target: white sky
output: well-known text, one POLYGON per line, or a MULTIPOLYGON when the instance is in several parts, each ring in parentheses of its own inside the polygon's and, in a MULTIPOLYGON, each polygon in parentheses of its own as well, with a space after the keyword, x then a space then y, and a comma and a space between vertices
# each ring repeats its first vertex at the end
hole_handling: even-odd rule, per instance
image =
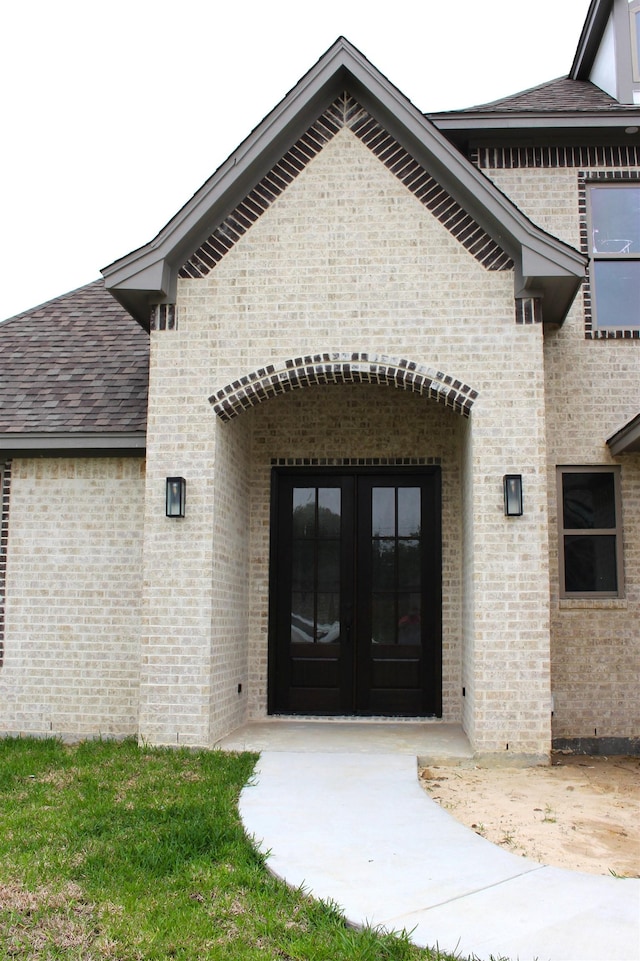
POLYGON ((287 0, 108 0, 33 0, 3 5, 0 59, 0 318, 6 318, 98 278, 100 268, 149 241, 338 37, 344 35, 423 111, 445 110, 488 102, 569 72, 590 0, 403 0, 325 0, 304 3, 287 0))

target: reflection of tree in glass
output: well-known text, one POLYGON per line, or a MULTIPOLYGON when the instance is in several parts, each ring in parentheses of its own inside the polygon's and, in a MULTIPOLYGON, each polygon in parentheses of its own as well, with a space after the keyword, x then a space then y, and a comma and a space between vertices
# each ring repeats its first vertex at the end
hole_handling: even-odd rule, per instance
POLYGON ((395 563, 396 559, 395 544, 395 539, 375 539, 372 543, 372 556, 373 578, 375 588, 380 589, 394 589, 396 580, 396 568, 395 563))
POLYGON ((564 526, 569 529, 615 528, 615 499, 612 475, 601 473, 568 473, 563 475, 563 492, 564 526))
POLYGON ((383 590, 405 589, 420 584, 420 543, 418 539, 395 540, 393 537, 386 539, 374 539, 372 543, 372 559, 373 581, 375 589, 383 590))
POLYGON ((317 510, 317 519, 318 527, 316 531, 316 505, 312 503, 296 507, 293 511, 293 532, 295 537, 308 538, 318 536, 323 538, 340 536, 340 515, 326 507, 319 506, 317 510))

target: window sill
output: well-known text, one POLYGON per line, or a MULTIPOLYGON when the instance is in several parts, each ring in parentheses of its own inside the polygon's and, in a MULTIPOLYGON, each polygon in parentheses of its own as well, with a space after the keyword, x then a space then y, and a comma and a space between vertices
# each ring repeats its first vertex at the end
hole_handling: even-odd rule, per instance
POLYGON ((560 598, 558 601, 558 610, 627 610, 628 603, 626 598, 615 598, 611 597, 597 598, 583 597, 585 598, 560 598))

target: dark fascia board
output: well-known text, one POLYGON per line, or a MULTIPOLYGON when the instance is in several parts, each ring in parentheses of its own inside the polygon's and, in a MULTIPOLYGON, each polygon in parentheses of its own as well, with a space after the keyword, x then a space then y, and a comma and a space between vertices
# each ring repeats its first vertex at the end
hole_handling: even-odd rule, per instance
POLYGON ((175 300, 178 271, 186 259, 309 127, 334 99, 346 89, 415 157, 514 260, 521 279, 526 278, 527 289, 551 287, 562 277, 564 293, 551 299, 543 308, 546 321, 561 323, 584 275, 586 259, 576 250, 538 228, 448 141, 442 133, 348 41, 341 37, 152 241, 102 270, 107 288, 141 323, 147 324, 150 304, 175 300), (523 262, 524 249, 538 253, 540 263, 550 264, 550 273, 544 278, 530 278, 523 262))
POLYGON ((628 126, 637 126, 640 112, 637 106, 629 106, 627 108, 615 107, 610 112, 600 111, 561 111, 547 112, 524 111, 520 112, 474 111, 431 115, 430 118, 439 130, 446 133, 459 130, 489 132, 523 131, 582 130, 586 132, 595 130, 623 130, 628 126))
POLYGON ((617 456, 624 453, 635 452, 640 452, 640 412, 610 437, 606 441, 612 455, 617 456))
POLYGON ((615 0, 592 0, 590 7, 589 7, 569 76, 575 80, 588 80, 615 0))
POLYGON ((7 432, 0 435, 0 452, 7 456, 21 457, 30 456, 144 456, 146 451, 146 432, 90 432, 86 433, 74 432, 7 432))

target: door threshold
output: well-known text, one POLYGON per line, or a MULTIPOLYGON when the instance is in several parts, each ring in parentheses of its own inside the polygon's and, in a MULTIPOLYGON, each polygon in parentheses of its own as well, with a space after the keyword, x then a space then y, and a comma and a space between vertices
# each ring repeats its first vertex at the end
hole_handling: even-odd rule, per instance
MULTIPOLYGON (((343 724, 347 723, 362 724, 437 724, 450 723, 444 722, 441 718, 431 715, 421 716, 359 715, 347 714, 343 715, 295 714, 274 714, 265 719, 264 723, 275 722, 338 723, 343 724)), ((264 722, 248 722, 252 723, 262 723, 264 722)))

